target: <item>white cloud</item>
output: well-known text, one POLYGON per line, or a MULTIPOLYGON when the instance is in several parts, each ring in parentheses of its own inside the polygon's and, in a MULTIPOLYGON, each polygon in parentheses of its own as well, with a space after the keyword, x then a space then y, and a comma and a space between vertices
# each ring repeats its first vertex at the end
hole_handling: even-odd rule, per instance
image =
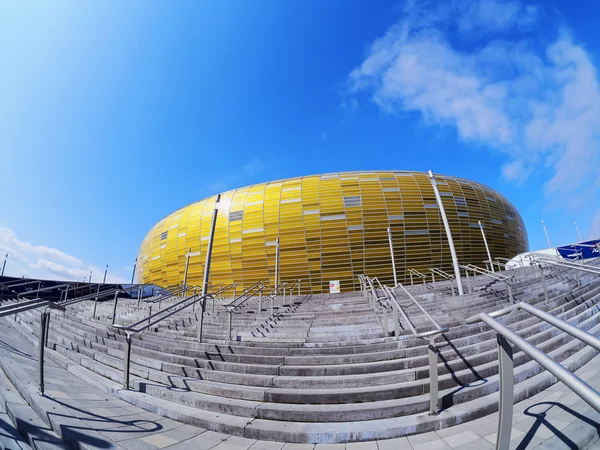
POLYGON ((244 171, 250 174, 256 174, 256 173, 264 171, 266 169, 266 165, 264 163, 260 158, 254 157, 244 166, 244 171))
MULTIPOLYGON (((0 253, 4 256, 7 252, 9 255, 6 267, 5 275, 10 276, 65 280, 70 281, 81 281, 88 278, 92 271, 92 282, 102 281, 105 268, 101 268, 92 264, 87 264, 81 259, 54 248, 41 245, 34 245, 18 238, 11 228, 0 227, 0 253)), ((129 281, 118 274, 113 274, 109 271, 107 275, 107 282, 114 283, 125 283, 129 281)))
POLYGON ((566 31, 558 29, 555 41, 543 48, 532 38, 538 26, 539 7, 512 1, 483 0, 458 2, 410 2, 404 10, 401 20, 371 44, 363 62, 350 73, 348 80, 351 100, 365 91, 383 111, 390 113, 418 112, 428 124, 453 127, 462 141, 507 154, 507 160, 500 171, 507 180, 522 182, 539 169, 550 170, 544 188, 548 200, 553 206, 564 205, 574 207, 582 201, 582 194, 589 200, 599 193, 600 184, 596 171, 600 164, 600 87, 596 68, 584 47, 575 43, 566 31))

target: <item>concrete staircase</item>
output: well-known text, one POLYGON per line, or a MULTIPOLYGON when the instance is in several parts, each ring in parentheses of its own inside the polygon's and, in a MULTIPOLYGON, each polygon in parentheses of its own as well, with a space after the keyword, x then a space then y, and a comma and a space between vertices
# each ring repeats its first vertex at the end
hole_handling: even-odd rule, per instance
MULTIPOLYGON (((208 303, 202 344, 195 339, 199 310, 183 310, 132 340, 130 390, 122 389, 125 339, 123 331, 111 326, 112 302, 99 303, 92 318, 93 302, 81 303, 64 312, 51 314, 48 357, 85 380, 137 406, 172 419, 212 430, 257 439, 302 443, 337 443, 392 438, 446 428, 494 413, 498 404, 498 365, 495 333, 483 324, 465 325, 465 318, 483 311, 490 312, 509 305, 504 284, 480 277, 472 278, 472 292, 460 297, 451 295, 448 282, 436 282, 436 288, 421 285, 408 288, 440 325, 451 329, 437 340, 439 356, 438 370, 442 411, 437 415, 429 415, 429 374, 427 341, 415 339, 404 322, 398 336, 394 336, 391 314, 387 316, 389 332, 386 336, 381 307, 372 308, 362 293, 304 296, 277 300, 271 315, 269 302, 264 302, 259 313, 258 300, 252 299, 232 315, 232 340, 228 339, 228 314, 222 305, 230 300, 208 303)), ((550 301, 545 301, 538 273, 532 267, 514 271, 513 294, 516 300, 526 301, 593 334, 600 335, 600 277, 591 274, 576 276, 571 269, 551 270, 545 278, 550 301)), ((598 353, 563 332, 517 310, 499 320, 573 372, 598 353)), ((556 383, 556 379, 521 352, 515 352, 515 402, 524 400, 556 383)), ((147 316, 150 306, 123 299, 119 303, 116 324, 130 324, 147 316)), ((36 343, 39 327, 39 312, 29 311, 12 318, 24 335, 36 343)), ((431 329, 430 321, 399 292, 395 293, 418 330, 431 329)), ((180 299, 162 301, 163 309, 180 299)))

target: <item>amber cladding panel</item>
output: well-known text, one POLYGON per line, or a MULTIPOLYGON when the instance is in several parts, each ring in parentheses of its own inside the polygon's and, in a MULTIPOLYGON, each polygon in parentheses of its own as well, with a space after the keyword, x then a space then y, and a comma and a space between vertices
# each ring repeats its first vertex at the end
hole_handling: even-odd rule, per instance
MULTIPOLYGON (((411 268, 425 273, 431 266, 452 272, 451 256, 433 189, 425 172, 380 171, 376 172, 347 172, 301 177, 250 186, 224 193, 221 198, 214 242, 210 284, 236 282, 245 287, 261 280, 271 286, 275 283, 275 241, 280 240, 280 281, 302 279, 302 291, 315 293, 328 292, 330 280, 339 280, 343 291, 358 290, 357 275, 364 273, 378 278, 385 283, 393 283, 393 278, 387 228, 391 229, 398 276, 401 282, 409 281, 406 271, 411 268)), ((440 193, 452 231, 459 262, 480 265, 487 257, 478 222, 483 223, 492 256, 509 258, 527 250, 527 234, 521 217, 513 205, 500 194, 481 184, 454 177, 437 175, 440 193)), ((212 214, 216 197, 210 197, 179 210, 159 222, 148 233, 140 246, 136 276, 138 281, 169 287, 183 283, 187 253, 191 252, 187 284, 200 284, 202 280, 212 214)))

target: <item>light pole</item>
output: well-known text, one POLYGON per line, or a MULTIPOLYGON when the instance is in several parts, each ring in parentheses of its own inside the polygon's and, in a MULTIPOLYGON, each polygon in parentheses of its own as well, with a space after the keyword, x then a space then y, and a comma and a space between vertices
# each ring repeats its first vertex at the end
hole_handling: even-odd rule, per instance
POLYGON ((200 317, 197 330, 197 337, 199 342, 202 342, 203 321, 203 317, 206 305, 206 296, 208 287, 208 283, 213 243, 216 226, 219 205, 221 194, 217 194, 213 214, 206 256, 206 260, 202 288, 202 295, 200 317))
POLYGON ((391 257, 393 274, 394 281, 394 285, 397 286, 398 284, 396 269, 394 252, 392 238, 391 229, 389 226, 387 229, 390 248, 391 257))
POLYGON ((10 254, 6 253, 4 262, 3 263, 2 271, 1 276, 4 276, 5 268, 7 260, 7 259, 9 255, 10 254))
POLYGON ((440 211, 444 225, 452 258, 457 286, 460 295, 464 294, 462 283, 460 270, 452 237, 451 230, 449 224, 442 201, 433 172, 430 169, 428 172, 428 176, 432 185, 440 211))
POLYGON ((545 234, 548 244, 548 248, 552 248, 552 247, 547 230, 545 224, 544 220, 541 220, 541 221, 545 234))
POLYGON ((136 267, 137 265, 137 258, 135 258, 135 260, 132 273, 131 284, 134 284, 134 280, 136 267))
POLYGON ((481 221, 478 221, 483 239, 490 264, 492 273, 495 273, 493 263, 489 249, 487 241, 481 221))
POLYGON ((582 242, 583 240, 580 233, 579 229, 576 222, 574 220, 574 223, 577 233, 579 240, 579 242, 582 242))
POLYGON ((108 264, 107 264, 105 269, 104 276, 102 284, 105 284, 106 282, 106 278, 107 274, 108 264))
POLYGON ((276 250, 275 271, 275 286, 276 292, 275 290, 275 295, 277 295, 277 291, 279 284, 279 268, 280 248, 280 242, 278 237, 276 240, 276 250))

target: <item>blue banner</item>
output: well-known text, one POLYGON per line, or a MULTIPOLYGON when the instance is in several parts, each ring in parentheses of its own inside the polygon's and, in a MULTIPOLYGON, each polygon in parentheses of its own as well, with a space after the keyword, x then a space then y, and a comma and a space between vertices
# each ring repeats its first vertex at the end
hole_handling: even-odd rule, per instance
POLYGON ((557 250, 562 257, 569 260, 586 259, 596 258, 600 257, 600 239, 593 239, 595 240, 586 241, 579 243, 566 246, 557 247, 557 250))

